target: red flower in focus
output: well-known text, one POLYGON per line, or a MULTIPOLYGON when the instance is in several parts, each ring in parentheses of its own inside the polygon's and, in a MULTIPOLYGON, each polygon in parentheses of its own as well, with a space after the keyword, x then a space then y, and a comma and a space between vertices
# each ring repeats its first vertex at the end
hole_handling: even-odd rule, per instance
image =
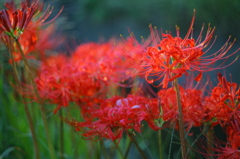
POLYGON ((159 110, 156 99, 150 100, 140 96, 129 95, 128 97, 124 98, 116 96, 112 98, 106 100, 102 102, 98 109, 89 109, 91 115, 85 118, 86 122, 77 122, 79 123, 74 122, 74 124, 68 123, 72 125, 79 131, 83 131, 82 135, 87 138, 92 139, 95 137, 104 137, 108 139, 114 140, 119 139, 122 137, 123 132, 129 129, 133 129, 139 132, 141 131, 141 122, 146 121, 152 129, 157 130, 160 128, 154 124, 154 121, 159 118, 159 110))
POLYGON ((177 78, 182 76, 183 74, 188 75, 187 71, 198 71, 199 75, 195 78, 196 82, 200 80, 202 76, 202 72, 225 68, 226 66, 222 66, 222 64, 216 67, 210 67, 218 61, 221 60, 226 59, 230 56, 236 53, 238 50, 233 53, 229 55, 226 55, 229 50, 234 44, 235 40, 228 46, 229 38, 223 47, 219 50, 211 55, 206 55, 213 44, 205 51, 203 50, 210 44, 215 28, 211 29, 209 25, 205 38, 202 41, 203 26, 200 34, 196 40, 192 38, 193 27, 195 16, 193 16, 191 24, 189 29, 186 35, 183 39, 180 36, 179 28, 177 26, 176 32, 177 36, 175 37, 169 34, 162 34, 162 39, 160 39, 157 31, 155 32, 151 27, 151 32, 154 46, 149 46, 143 55, 144 56, 141 65, 142 69, 143 68, 146 80, 150 83, 162 79, 162 80, 158 86, 162 85, 164 89, 167 88, 169 82, 177 78), (153 77, 150 80, 149 77, 153 77))

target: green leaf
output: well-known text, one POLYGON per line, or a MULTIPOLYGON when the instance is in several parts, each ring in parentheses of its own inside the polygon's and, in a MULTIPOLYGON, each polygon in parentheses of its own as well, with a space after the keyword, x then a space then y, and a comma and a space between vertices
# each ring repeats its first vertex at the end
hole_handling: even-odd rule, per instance
POLYGON ((10 153, 16 149, 15 147, 10 147, 8 148, 1 154, 0 159, 3 159, 3 157, 7 157, 10 153))

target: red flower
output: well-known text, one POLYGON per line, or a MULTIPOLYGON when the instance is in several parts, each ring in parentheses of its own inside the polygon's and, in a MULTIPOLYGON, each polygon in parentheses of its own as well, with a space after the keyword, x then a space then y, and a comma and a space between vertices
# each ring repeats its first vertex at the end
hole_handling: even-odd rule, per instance
POLYGON ((141 122, 146 121, 152 129, 156 130, 160 129, 154 124, 154 120, 159 119, 159 109, 157 104, 157 100, 150 100, 143 97, 130 95, 126 98, 116 96, 112 98, 108 99, 101 103, 100 107, 96 109, 89 109, 91 115, 85 118, 86 122, 80 122, 77 124, 72 125, 75 126, 77 130, 83 131, 82 136, 92 139, 95 137, 104 137, 108 139, 114 140, 119 139, 122 137, 123 132, 129 129, 133 129, 139 132, 141 131, 141 122))
MULTIPOLYGON (((181 87, 179 87, 180 90, 181 102, 183 110, 185 126, 188 126, 188 129, 192 127, 193 126, 201 126, 204 119, 206 115, 204 111, 204 109, 202 105, 202 99, 203 101, 202 93, 200 90, 192 89, 185 89, 181 87)), ((172 120, 176 121, 178 117, 178 111, 176 93, 173 87, 164 90, 160 90, 158 93, 158 97, 160 98, 160 103, 162 111, 162 117, 164 121, 172 121, 172 120)))
MULTIPOLYGON (((44 12, 42 16, 40 16, 37 20, 33 22, 32 20, 35 14, 37 14, 41 13, 43 7, 44 6, 37 1, 35 1, 30 4, 26 1, 21 3, 21 7, 20 9, 16 9, 15 5, 13 2, 7 3, 5 4, 7 8, 7 10, 3 9, 0 13, 0 31, 1 31, 15 38, 16 38, 22 34, 26 27, 27 27, 30 23, 32 27, 34 25, 40 26, 44 25, 50 22, 44 23, 46 22, 52 11, 52 9, 48 9, 44 12)), ((52 21, 61 13, 61 9, 57 16, 50 21, 51 22, 52 21)))
POLYGON ((15 6, 12 2, 10 6, 9 3, 5 6, 9 7, 7 10, 3 9, 0 13, 0 29, 1 31, 6 33, 11 36, 15 37, 19 36, 22 32, 27 26, 30 22, 33 17, 34 13, 36 13, 38 6, 36 2, 33 2, 31 6, 27 7, 26 7, 23 2, 21 9, 15 10, 15 6), (17 31, 17 33, 14 32, 17 31))
POLYGON ((80 105, 82 102, 89 102, 91 98, 93 101, 101 95, 95 96, 99 91, 102 86, 100 82, 91 77, 89 73, 83 72, 78 71, 76 66, 70 64, 67 57, 63 56, 64 55, 60 55, 55 57, 50 58, 43 62, 40 69, 39 68, 38 76, 35 80, 38 88, 39 93, 42 98, 47 100, 59 106, 54 110, 55 114, 59 108, 68 106, 69 102, 75 102, 80 105))
MULTIPOLYGON (((240 149, 240 142, 239 143, 240 139, 240 122, 236 120, 233 120, 229 122, 227 127, 227 131, 228 141, 232 148, 235 149, 240 149)), ((240 154, 240 150, 239 151, 239 156, 240 154)))
POLYGON ((232 147, 228 144, 227 143, 226 147, 220 149, 220 153, 222 154, 218 155, 215 156, 218 156, 218 159, 239 159, 240 157, 240 150, 238 148, 234 148, 232 147))
POLYGON ((228 56, 227 53, 234 44, 235 40, 229 45, 228 45, 230 38, 227 41, 223 47, 219 50, 211 55, 206 55, 207 53, 214 43, 216 39, 214 41, 207 50, 205 50, 209 45, 213 36, 215 28, 208 27, 207 32, 204 39, 202 39, 203 26, 197 39, 196 40, 192 38, 194 20, 196 16, 193 16, 189 29, 186 35, 183 39, 180 36, 180 32, 177 26, 176 31, 177 36, 175 37, 169 34, 162 34, 162 39, 160 39, 160 35, 150 27, 151 31, 151 37, 153 42, 153 46, 148 47, 146 51, 143 52, 142 57, 143 55, 142 62, 140 65, 144 71, 140 70, 145 76, 146 80, 150 83, 162 79, 162 80, 158 86, 163 86, 163 89, 167 87, 169 82, 177 78, 182 76, 183 74, 187 75, 189 71, 198 71, 199 75, 195 78, 196 82, 200 80, 202 76, 202 72, 211 71, 217 69, 222 69, 228 66, 222 66, 222 64, 216 67, 212 67, 217 61, 226 59, 230 56, 236 53, 238 50, 228 56))
POLYGON ((73 64, 77 66, 79 70, 80 71, 84 71, 90 73, 92 77, 93 77, 99 80, 106 82, 107 85, 114 83, 118 84, 123 81, 129 79, 131 76, 130 72, 131 72, 130 68, 129 68, 125 65, 129 65, 129 61, 125 61, 130 57, 123 59, 119 56, 123 54, 127 55, 135 50, 140 46, 134 46, 134 42, 130 40, 122 42, 116 43, 110 40, 110 41, 102 44, 94 43, 87 43, 79 45, 74 52, 71 59, 73 64))
POLYGON ((237 120, 240 124, 240 101, 239 103, 240 97, 240 90, 239 85, 235 83, 227 82, 225 78, 220 73, 218 77, 219 82, 217 86, 212 89, 211 95, 210 97, 206 97, 206 101, 208 101, 208 104, 204 104, 206 105, 206 111, 208 112, 208 116, 209 120, 215 119, 214 120, 215 124, 220 123, 225 124, 223 123, 227 123, 232 120, 237 120))
POLYGON ((235 120, 233 120, 228 122, 226 128, 227 142, 214 142, 214 147, 211 148, 212 150, 216 152, 216 154, 209 154, 205 156, 216 156, 220 159, 239 159, 240 157, 240 141, 239 143, 240 137, 240 123, 235 120))
MULTIPOLYGON (((43 4, 39 3, 35 1, 29 4, 28 0, 21 3, 21 8, 18 10, 13 2, 6 3, 7 10, 0 11, 0 34, 2 40, 8 48, 12 50, 15 62, 21 60, 21 55, 19 52, 18 48, 14 47, 15 45, 10 42, 9 36, 19 40, 22 49, 25 55, 34 52, 40 52, 42 56, 46 49, 50 49, 53 48, 59 44, 59 40, 53 42, 51 36, 54 28, 53 25, 42 30, 42 26, 47 24, 53 21, 61 12, 61 9, 57 16, 48 22, 45 22, 51 14, 52 10, 53 9, 49 9, 43 13, 42 12, 43 4), (43 14, 36 18, 36 14, 43 14)), ((33 58, 33 56, 27 56, 27 58, 33 58)))

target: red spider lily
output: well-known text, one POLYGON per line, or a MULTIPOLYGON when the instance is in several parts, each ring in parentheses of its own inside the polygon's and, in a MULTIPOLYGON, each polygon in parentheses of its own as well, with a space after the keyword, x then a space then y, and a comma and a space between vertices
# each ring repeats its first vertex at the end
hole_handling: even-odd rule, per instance
MULTIPOLYGON (((125 68, 126 76, 131 76, 137 73, 136 70, 132 69, 131 65, 132 67, 133 65, 137 66, 140 62, 139 59, 141 59, 142 55, 142 51, 143 51, 145 46, 140 45, 134 38, 135 37, 131 37, 121 41, 120 40, 115 42, 114 53, 113 51, 113 56, 111 56, 111 60, 117 65, 122 67, 125 68)), ((147 45, 147 42, 145 42, 145 45, 147 45)))
POLYGON ((236 159, 240 158, 240 141, 239 143, 240 138, 240 134, 239 123, 236 124, 232 122, 230 122, 231 126, 228 127, 227 138, 227 143, 225 147, 217 147, 216 151, 219 153, 218 158, 223 159, 236 159))
POLYGON ((52 9, 47 9, 38 19, 33 22, 32 20, 35 14, 37 14, 41 12, 43 7, 44 6, 38 2, 40 1, 35 1, 30 4, 28 3, 30 2, 26 1, 21 3, 21 7, 20 9, 16 9, 15 5, 13 2, 7 3, 5 4, 7 8, 7 10, 3 9, 0 13, 0 31, 6 34, 15 38, 18 38, 23 32, 28 25, 31 24, 31 26, 40 26, 45 25, 49 23, 55 19, 61 12, 62 10, 58 13, 56 17, 46 23, 45 21, 47 20, 50 15, 52 11, 52 9))
MULTIPOLYGON (((239 159, 240 155, 240 152, 239 147, 233 147, 231 144, 231 143, 220 141, 219 139, 215 138, 214 141, 208 141, 208 144, 205 140, 205 139, 200 140, 199 143, 197 143, 199 150, 194 150, 199 156, 199 154, 204 156, 206 158, 210 158, 227 159, 239 159)), ((239 142, 239 137, 237 138, 235 138, 235 143, 239 142)), ((198 158, 197 156, 196 158, 198 158)))
POLYGON ((239 85, 235 83, 227 82, 225 78, 220 73, 218 77, 219 82, 217 86, 212 89, 211 96, 206 98, 206 101, 208 101, 208 105, 207 103, 206 108, 208 115, 209 120, 215 119, 213 120, 216 122, 212 122, 215 124, 220 123, 224 124, 234 119, 240 122, 240 101, 239 103, 240 97, 240 90, 239 85))
POLYGON ((240 137, 240 123, 235 120, 236 121, 232 120, 234 121, 229 121, 226 128, 227 142, 218 141, 218 139, 214 139, 216 140, 216 142, 212 142, 212 146, 208 144, 209 150, 210 148, 213 153, 215 150, 215 154, 205 154, 206 158, 208 156, 215 156, 221 159, 238 159, 240 156, 240 141, 239 143, 240 137))
POLYGON ((94 101, 95 97, 93 96, 101 89, 101 84, 93 78, 90 77, 88 73, 84 72, 79 72, 75 66, 70 64, 68 60, 65 56, 61 55, 59 56, 47 59, 42 65, 39 71, 38 76, 35 80, 37 85, 40 96, 44 99, 48 100, 52 103, 54 103, 58 105, 54 112, 56 113, 58 109, 64 106, 68 106, 69 102, 73 101, 79 104, 82 102, 86 102, 87 99, 90 98, 94 101))
MULTIPOLYGON (((49 101, 58 105, 54 112, 56 113, 58 109, 64 106, 68 106, 69 102, 75 102, 79 105, 90 105, 94 103, 99 103, 103 99, 106 94, 107 88, 112 82, 117 82, 121 81, 127 77, 124 77, 127 68, 123 68, 116 66, 117 60, 111 60, 115 54, 113 54, 115 49, 118 45, 117 46, 110 42, 102 44, 92 43, 83 44, 79 46, 70 58, 66 58, 65 56, 59 56, 47 59, 42 64, 38 72, 38 76, 35 80, 41 97, 49 101)), ((81 108, 87 113, 88 109, 81 108)))
POLYGON ((194 15, 191 22, 190 27, 184 39, 180 37, 179 29, 177 26, 176 32, 177 36, 175 37, 169 34, 162 34, 162 40, 157 31, 154 31, 150 26, 153 45, 155 46, 149 46, 143 55, 141 66, 144 70, 143 72, 147 81, 151 83, 160 79, 163 78, 163 79, 158 86, 163 86, 163 89, 167 87, 169 82, 177 78, 182 76, 184 73, 186 76, 188 71, 198 71, 199 75, 195 78, 196 82, 200 80, 202 76, 202 72, 211 71, 217 69, 222 69, 228 66, 222 66, 223 63, 216 67, 212 67, 217 61, 226 59, 236 53, 238 50, 228 56, 227 53, 234 44, 235 40, 229 45, 228 45, 230 38, 227 41, 223 47, 219 50, 211 55, 206 55, 211 48, 214 43, 216 38, 207 50, 205 50, 211 42, 215 28, 208 27, 206 35, 202 41, 202 33, 204 28, 203 26, 197 39, 196 40, 192 38, 194 20, 196 15, 194 15), (149 79, 150 76, 154 79, 149 79))
POLYGON ((203 106, 206 114, 205 121, 210 121, 212 127, 216 125, 220 124, 227 137, 227 142, 215 142, 219 140, 214 138, 214 141, 210 141, 211 145, 206 146, 213 152, 216 154, 210 154, 202 153, 206 156, 215 156, 222 159, 226 159, 230 158, 232 159, 236 159, 240 157, 240 145, 239 141, 240 137, 240 107, 239 103, 240 97, 240 89, 238 84, 226 81, 228 80, 220 74, 218 76, 219 83, 211 91, 211 96, 204 98, 203 106))
MULTIPOLYGON (((56 47, 60 44, 62 40, 54 41, 57 39, 53 37, 54 26, 52 25, 42 30, 37 27, 31 28, 32 29, 27 28, 25 29, 24 34, 21 35, 19 39, 20 44, 24 53, 26 56, 26 58, 30 59, 30 58, 34 59, 36 58, 35 56, 40 57, 38 58, 42 59, 46 56, 45 55, 44 53, 48 50, 50 50, 56 47), (31 55, 28 54, 32 53, 31 54, 31 55)), ((14 47, 13 54, 14 57, 13 57, 15 61, 18 61, 22 59, 21 55, 16 47, 15 49, 14 47)), ((8 44, 8 42, 6 42, 7 38, 2 38, 4 41, 7 46, 8 44)))
POLYGON ((43 56, 43 54, 47 49, 51 49, 58 45, 61 41, 52 41, 52 37, 54 29, 53 25, 42 30, 41 26, 45 25, 53 21, 61 12, 61 10, 57 16, 48 22, 45 22, 51 14, 52 10, 47 10, 46 12, 42 13, 43 5, 37 1, 35 1, 30 4, 28 0, 21 3, 21 9, 15 9, 17 8, 13 2, 6 3, 7 10, 0 11, 0 30, 5 34, 1 34, 1 38, 4 43, 8 48, 12 50, 13 54, 13 59, 18 62, 22 58, 18 48, 14 47, 15 45, 11 44, 10 36, 16 39, 17 38, 25 55, 29 58, 34 58, 33 56, 29 56, 28 54, 34 52, 42 53, 37 56, 43 56), (35 18, 38 13, 42 14, 37 18, 35 18))
MULTIPOLYGON (((58 104, 58 108, 55 112, 62 106, 67 106, 70 101, 73 101, 80 105, 92 103, 90 99, 94 101, 93 103, 100 101, 106 94, 107 86, 114 82, 116 83, 128 78, 128 75, 126 78, 126 68, 118 66, 118 60, 114 57, 118 52, 115 50, 120 50, 120 48, 124 46, 114 45, 111 41, 103 44, 92 43, 82 44, 78 47, 73 54, 69 60, 62 56, 49 59, 44 62, 43 63, 40 69, 38 77, 36 81, 41 96, 53 103, 58 104)), ((128 47, 131 49, 131 46, 128 47)))
POLYGON ((234 148, 232 147, 228 144, 227 143, 226 147, 219 149, 221 153, 221 155, 215 155, 218 156, 219 159, 239 159, 240 157, 240 150, 238 148, 234 148))
POLYGON ((118 96, 112 97, 114 98, 107 99, 103 102, 101 104, 98 109, 89 109, 91 115, 85 118, 86 122, 80 122, 72 124, 73 123, 68 123, 76 127, 76 130, 83 131, 82 135, 87 138, 92 139, 95 137, 104 137, 108 139, 114 140, 119 139, 122 137, 123 132, 129 129, 133 129, 139 132, 141 131, 141 122, 146 121, 152 129, 157 130, 160 128, 154 124, 154 120, 159 119, 159 109, 157 104, 157 100, 150 100, 140 96, 129 95, 128 97, 124 98, 118 96))
POLYGON ((67 62, 67 58, 64 56, 60 56, 49 59, 41 65, 42 68, 40 68, 38 77, 35 80, 35 81, 37 85, 40 96, 44 99, 48 99, 52 102, 60 105, 67 106, 70 99, 70 97, 68 91, 68 87, 70 87, 66 84, 69 82, 67 78, 61 77, 62 76, 66 75, 67 72, 63 70, 66 62, 67 62))
POLYGON ((27 26, 33 17, 36 12, 38 8, 38 3, 34 2, 33 2, 31 6, 27 7, 25 5, 20 8, 22 9, 15 10, 14 4, 12 2, 11 5, 7 4, 6 5, 8 8, 9 6, 8 10, 3 9, 0 13, 0 24, 1 31, 6 33, 11 36, 16 37, 20 34, 22 33, 22 32, 27 26), (14 32, 17 31, 17 34, 14 32))
POLYGON ((78 46, 73 54, 71 59, 73 64, 77 66, 79 71, 83 71, 88 73, 92 75, 91 76, 96 78, 98 79, 102 78, 103 80, 108 79, 104 73, 104 71, 107 71, 108 67, 102 65, 102 60, 103 62, 106 55, 108 55, 111 50, 111 44, 109 43, 100 44, 96 43, 85 43, 87 44, 82 44, 78 46), (99 77, 102 75, 104 77, 99 77), (99 73, 102 72, 103 74, 99 73))
MULTIPOLYGON (((228 123, 227 130, 226 135, 227 133, 228 138, 229 139, 227 139, 233 149, 240 149, 240 142, 239 143, 240 137, 240 122, 235 119, 236 120, 233 120, 228 123)), ((240 154, 240 150, 239 151, 239 156, 240 154)))
MULTIPOLYGON (((202 98, 202 93, 200 90, 192 89, 185 89, 181 87, 179 87, 180 91, 181 101, 183 110, 185 126, 188 126, 187 130, 193 126, 201 126, 204 119, 206 115, 204 111, 204 109, 202 105, 202 101, 203 97, 202 98)), ((161 106, 162 112, 162 117, 165 122, 174 120, 175 121, 178 117, 178 113, 177 102, 176 93, 173 87, 170 88, 165 90, 161 90, 158 92, 158 96, 160 99, 161 106)))
POLYGON ((132 51, 137 49, 137 46, 134 46, 133 41, 128 40, 130 41, 119 42, 121 43, 115 43, 112 41, 110 41, 106 43, 101 44, 95 43, 88 43, 79 45, 73 54, 72 59, 71 57, 72 61, 73 64, 78 66, 79 71, 85 71, 91 74, 91 76, 99 80, 105 81, 107 85, 113 83, 111 82, 118 83, 119 85, 120 82, 130 78, 131 75, 128 73, 132 71, 126 66, 126 65, 130 64, 125 60, 129 58, 123 59, 119 56, 123 54, 127 55, 132 51))

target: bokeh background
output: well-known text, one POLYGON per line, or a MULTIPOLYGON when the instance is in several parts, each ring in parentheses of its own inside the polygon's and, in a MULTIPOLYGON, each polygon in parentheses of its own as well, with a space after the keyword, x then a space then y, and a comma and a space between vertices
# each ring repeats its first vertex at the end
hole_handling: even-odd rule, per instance
MULTIPOLYGON (((175 25, 179 25, 182 38, 186 33, 190 24, 194 9, 196 9, 196 18, 194 28, 194 33, 196 37, 201 29, 203 23, 205 23, 205 29, 210 22, 212 27, 216 27, 215 35, 218 37, 216 42, 212 49, 212 52, 217 51, 227 40, 230 35, 237 40, 234 46, 229 52, 233 52, 240 47, 240 0, 144 0, 44 0, 45 6, 49 5, 54 6, 54 10, 53 17, 64 5, 64 10, 56 20, 57 34, 66 37, 65 43, 60 49, 68 53, 81 43, 95 41, 106 41, 111 38, 120 38, 120 33, 126 38, 129 34, 129 29, 138 39, 141 35, 146 38, 149 36, 149 23, 164 31, 168 30, 175 34, 175 25)), ((33 149, 31 136, 27 121, 21 103, 15 100, 12 95, 13 89, 6 78, 3 69, 9 69, 8 66, 1 65, 0 96, 0 159, 9 158, 17 159, 20 158, 32 158, 33 149)), ((69 126, 65 126, 65 158, 69 159, 82 158, 97 158, 94 155, 94 150, 89 152, 90 147, 72 131, 69 126)), ((37 121, 42 118, 33 103, 31 109, 36 124, 35 126, 38 133, 38 139, 41 144, 41 153, 42 158, 49 158, 42 123, 37 121)), ((232 81, 240 84, 240 59, 229 67, 224 70, 215 71, 211 73, 213 84, 216 79, 214 79, 217 72, 221 71, 227 75, 232 74, 232 81)), ((59 138, 58 132, 59 124, 59 120, 49 111, 48 119, 56 149, 60 148, 57 145, 59 138)), ((152 152, 150 158, 155 158, 159 155, 155 143, 156 139, 146 139, 151 132, 146 131, 144 136, 140 137, 140 141, 145 139, 145 143, 139 143, 147 145, 152 152)), ((130 157, 138 157, 136 150, 131 150, 130 157)), ((112 153, 111 143, 106 142, 108 146, 107 149, 112 153)), ((235 59, 236 55, 226 61, 228 63, 235 59)), ((1 64, 6 61, 1 53, 1 64)), ((0 1, 0 7, 2 10, 4 1, 0 1)), ((2 52, 7 50, 1 47, 2 52)), ((171 132, 167 131, 166 134, 171 132)))

